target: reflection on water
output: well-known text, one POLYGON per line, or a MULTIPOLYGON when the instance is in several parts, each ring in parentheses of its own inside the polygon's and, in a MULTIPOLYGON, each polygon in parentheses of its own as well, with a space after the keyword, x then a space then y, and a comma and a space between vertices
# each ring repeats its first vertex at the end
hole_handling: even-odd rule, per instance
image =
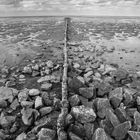
MULTIPOLYGON (((129 70, 140 70, 140 39, 136 37, 133 36, 131 37, 126 38, 128 39, 122 40, 114 38, 109 40, 104 38, 100 38, 99 40, 96 40, 97 46, 106 46, 107 48, 112 47, 116 48, 114 49, 116 50, 110 53, 106 52, 102 55, 102 58, 106 59, 108 63, 116 63, 120 65, 120 66, 128 69, 129 70)), ((95 42, 95 38, 93 37, 91 37, 90 40, 91 42, 95 42)))

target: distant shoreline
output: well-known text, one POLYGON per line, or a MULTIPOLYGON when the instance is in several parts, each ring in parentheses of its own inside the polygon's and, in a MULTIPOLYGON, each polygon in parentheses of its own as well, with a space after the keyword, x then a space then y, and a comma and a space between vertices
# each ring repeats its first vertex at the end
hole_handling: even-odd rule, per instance
POLYGON ((108 15, 104 16, 100 16, 96 15, 94 16, 90 15, 92 16, 88 15, 89 16, 85 15, 44 15, 46 16, 42 15, 44 16, 0 16, 0 18, 38 18, 47 17, 45 18, 49 17, 53 17, 51 18, 56 17, 63 17, 61 18, 66 17, 75 17, 90 18, 140 18, 140 16, 106 16, 108 15))

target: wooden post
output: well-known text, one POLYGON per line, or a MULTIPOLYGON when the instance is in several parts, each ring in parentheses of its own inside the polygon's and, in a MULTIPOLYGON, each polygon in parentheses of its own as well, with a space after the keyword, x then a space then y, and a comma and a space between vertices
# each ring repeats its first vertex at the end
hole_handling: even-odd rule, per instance
POLYGON ((67 91, 67 78, 68 62, 68 54, 67 50, 68 34, 68 23, 70 19, 69 18, 65 18, 65 31, 64 46, 63 50, 64 58, 63 72, 62 85, 62 98, 61 105, 62 105, 61 109, 61 113, 59 115, 57 122, 57 130, 58 140, 67 140, 67 132, 65 132, 65 119, 68 113, 68 107, 69 103, 68 105, 67 94, 68 94, 67 91))

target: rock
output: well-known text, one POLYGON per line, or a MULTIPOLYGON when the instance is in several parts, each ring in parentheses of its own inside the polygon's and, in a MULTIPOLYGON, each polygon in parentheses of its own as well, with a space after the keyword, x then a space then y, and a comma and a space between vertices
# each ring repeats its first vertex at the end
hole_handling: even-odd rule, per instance
POLYGON ((70 114, 69 113, 66 117, 65 121, 66 125, 69 125, 74 122, 73 116, 70 114))
POLYGON ((37 109, 42 107, 43 106, 42 97, 38 96, 37 96, 35 100, 35 108, 37 109))
POLYGON ((130 131, 128 131, 128 133, 133 140, 140 140, 140 132, 130 131))
POLYGON ((39 71, 39 65, 38 64, 34 64, 36 65, 32 66, 32 69, 36 71, 39 71))
POLYGON ((80 68, 80 64, 78 63, 74 63, 73 67, 76 69, 79 69, 80 68))
POLYGON ((92 87, 88 87, 86 88, 79 88, 79 94, 88 99, 92 98, 94 93, 95 93, 94 88, 92 87))
POLYGON ((83 106, 72 107, 71 112, 71 113, 77 121, 81 122, 82 123, 94 122, 95 118, 96 120, 96 115, 93 109, 88 107, 86 107, 82 105, 83 106))
POLYGON ((14 97, 18 96, 19 92, 17 89, 11 88, 10 88, 12 91, 14 97))
POLYGON ((12 124, 12 122, 13 124, 16 118, 15 116, 7 116, 2 112, 0 116, 0 124, 2 128, 10 128, 12 124))
POLYGON ((140 113, 137 111, 135 111, 134 114, 134 122, 139 128, 140 126, 140 113))
POLYGON ((79 96, 76 94, 74 95, 69 98, 69 102, 72 108, 73 107, 79 105, 80 101, 79 96))
POLYGON ((24 79, 26 77, 23 75, 19 75, 19 79, 24 79))
POLYGON ((79 76, 75 77, 84 84, 85 84, 85 81, 83 77, 79 76))
POLYGON ((27 138, 27 136, 24 132, 22 133, 16 137, 16 140, 26 140, 27 138))
POLYGON ((97 95, 99 96, 103 96, 108 94, 112 89, 111 85, 108 83, 101 82, 103 83, 99 84, 98 89, 97 95))
POLYGON ((127 122, 122 123, 115 127, 112 133, 112 136, 115 137, 116 140, 123 140, 125 137, 129 129, 131 129, 131 122, 129 121, 125 121, 127 122))
POLYGON ((52 85, 51 83, 45 83, 41 85, 41 90, 42 90, 46 91, 51 89, 52 85))
POLYGON ((83 105, 87 107, 88 101, 88 99, 82 96, 79 96, 80 101, 82 104, 83 105))
POLYGON ((54 140, 55 139, 56 133, 54 130, 46 128, 42 128, 38 134, 39 138, 39 140, 54 140))
POLYGON ((134 116, 134 114, 137 110, 137 108, 126 108, 125 111, 126 109, 127 118, 129 116, 131 118, 135 117, 134 116))
POLYGON ((90 123, 86 123, 85 125, 84 123, 85 134, 86 132, 86 137, 89 139, 91 139, 94 133, 94 124, 90 123))
POLYGON ((85 78, 87 78, 93 75, 93 71, 90 71, 85 74, 84 75, 85 78))
POLYGON ((114 127, 115 127, 120 124, 120 123, 117 117, 111 109, 107 109, 106 114, 106 116, 110 121, 113 126, 114 127))
POLYGON ((33 109, 29 108, 25 109, 24 107, 21 111, 22 116, 22 120, 25 125, 31 125, 33 120, 33 109))
POLYGON ((51 111, 52 113, 53 108, 52 110, 52 107, 42 107, 44 108, 40 108, 39 111, 42 117, 43 116, 49 114, 51 111))
POLYGON ((122 123, 126 121, 127 121, 127 117, 125 109, 118 107, 120 108, 117 108, 115 109, 115 113, 120 122, 122 123))
POLYGON ((105 65, 105 72, 104 70, 103 75, 108 74, 108 73, 116 71, 116 68, 112 67, 114 66, 109 65, 105 65))
POLYGON ((30 89, 28 94, 31 96, 36 96, 40 94, 40 91, 37 89, 30 89))
POLYGON ((112 134, 114 128, 111 123, 108 119, 103 119, 105 120, 101 120, 100 123, 100 127, 104 129, 107 134, 110 135, 112 134))
POLYGON ((95 72, 97 73, 94 73, 95 77, 100 78, 101 78, 101 74, 99 72, 95 72))
POLYGON ((19 95, 18 93, 18 98, 19 102, 26 101, 28 97, 28 91, 30 90, 26 89, 22 89, 24 90, 20 91, 19 95))
POLYGON ((120 86, 120 88, 117 88, 112 91, 109 93, 109 97, 110 101, 114 108, 117 108, 120 104, 123 98, 123 90, 120 86))
POLYGON ((128 75, 128 73, 125 69, 119 68, 118 68, 116 72, 115 72, 113 76, 115 77, 116 81, 119 81, 123 79, 126 79, 128 75))
POLYGON ((52 106, 53 105, 53 101, 51 99, 50 101, 49 93, 47 92, 43 92, 42 95, 42 100, 44 104, 44 105, 48 106, 52 106))
POLYGON ((78 136, 71 132, 69 132, 69 136, 70 140, 82 140, 82 138, 78 137, 78 136))
POLYGON ((22 101, 21 104, 22 107, 27 107, 32 108, 34 104, 33 102, 29 101, 22 101))
POLYGON ((46 82, 48 82, 56 79, 57 78, 53 75, 47 75, 43 77, 42 77, 36 81, 39 83, 46 82))
POLYGON ((140 97, 138 95, 136 101, 137 101, 137 105, 140 106, 140 97))
POLYGON ((68 84, 69 88, 73 91, 79 92, 79 88, 84 87, 84 86, 83 82, 82 82, 75 77, 76 78, 74 78, 68 82, 68 84))
POLYGON ((9 135, 7 135, 5 134, 3 129, 0 129, 0 140, 4 140, 8 139, 9 135))
POLYGON ((27 74, 31 74, 32 72, 32 68, 29 66, 25 66, 23 69, 23 73, 27 74))
POLYGON ((0 98, 0 108, 6 108, 7 106, 7 102, 5 100, 1 100, 0 98))
POLYGON ((109 100, 106 98, 97 98, 97 102, 96 106, 97 110, 97 114, 100 118, 104 118, 106 115, 106 110, 111 108, 111 106, 109 100))
POLYGON ((49 60, 49 61, 46 62, 47 67, 49 68, 53 68, 54 66, 53 62, 49 60))
POLYGON ((15 99, 10 106, 10 107, 12 110, 16 110, 20 105, 18 101, 18 99, 15 99))
POLYGON ((14 98, 13 93, 11 89, 6 87, 0 87, 0 99, 3 100, 8 100, 11 104, 14 98))
POLYGON ((97 128, 92 138, 92 140, 109 140, 109 139, 106 134, 104 130, 105 129, 99 128, 97 128))

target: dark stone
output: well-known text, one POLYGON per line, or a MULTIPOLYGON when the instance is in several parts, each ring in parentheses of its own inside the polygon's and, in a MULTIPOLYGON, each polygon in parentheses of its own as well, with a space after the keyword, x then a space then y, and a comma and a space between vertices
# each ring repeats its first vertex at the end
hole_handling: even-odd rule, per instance
POLYGON ((87 106, 88 102, 88 99, 82 96, 79 96, 80 101, 82 105, 87 106))
POLYGON ((109 135, 111 135, 113 131, 114 128, 110 121, 107 119, 102 120, 100 121, 100 125, 103 129, 104 127, 105 132, 109 135))
POLYGON ((69 132, 69 136, 70 140, 82 140, 82 138, 78 137, 78 136, 71 132, 69 132))
POLYGON ((117 108, 116 110, 115 108, 115 113, 121 123, 125 122, 127 119, 126 113, 125 109, 121 108, 117 108))
POLYGON ((108 99, 106 98, 97 98, 97 102, 96 106, 97 110, 97 114, 99 117, 100 118, 104 118, 106 115, 106 110, 110 108, 111 108, 111 106, 108 99))
POLYGON ((97 128, 92 138, 92 140, 109 140, 109 139, 105 132, 103 128, 97 128))
POLYGON ((120 124, 120 123, 117 117, 111 109, 107 109, 106 114, 106 116, 110 121, 113 126, 114 127, 115 127, 120 124))
POLYGON ((79 90, 79 94, 88 99, 92 98, 94 93, 94 88, 92 87, 88 87, 86 88, 80 88, 79 90))
POLYGON ((53 105, 53 101, 51 100, 50 99, 49 93, 47 92, 43 92, 42 95, 42 99, 43 103, 47 106, 52 106, 53 105))
POLYGON ((126 112, 127 116, 128 116, 132 118, 133 118, 134 114, 137 110, 137 108, 126 108, 126 112))
POLYGON ((72 108, 73 107, 79 105, 80 102, 79 95, 74 95, 69 98, 69 102, 72 108))
POLYGON ((93 134, 94 134, 94 124, 92 123, 88 123, 84 124, 85 133, 87 138, 90 139, 91 139, 93 134))
POLYGON ((117 108, 120 104, 123 98, 123 90, 120 86, 120 88, 117 88, 112 91, 109 93, 109 97, 110 101, 114 108, 117 108))
POLYGON ((131 129, 132 125, 131 127, 131 123, 132 122, 129 121, 125 122, 121 124, 120 124, 114 128, 113 133, 112 131, 112 136, 115 137, 115 140, 123 140, 125 137, 129 129, 131 129))
POLYGON ((126 79, 128 75, 128 73, 125 69, 119 68, 118 68, 116 72, 115 72, 113 76, 117 82, 118 81, 119 81, 123 79, 126 79))
POLYGON ((79 88, 84 87, 84 85, 80 80, 75 77, 76 78, 71 79, 68 83, 69 88, 73 91, 78 92, 79 92, 79 88))
POLYGON ((108 94, 112 89, 111 85, 107 83, 102 82, 99 86, 98 89, 97 95, 99 96, 103 96, 108 94))
POLYGON ((14 98, 13 94, 12 89, 4 87, 0 87, 0 99, 3 100, 8 100, 11 104, 14 98))
POLYGON ((140 140, 140 132, 130 131, 128 131, 128 133, 133 140, 140 140))
POLYGON ((134 122, 139 128, 140 126, 140 113, 137 111, 135 111, 134 114, 134 122))
POLYGON ((71 124, 69 128, 69 132, 72 132, 78 136, 82 138, 85 137, 86 133, 85 132, 84 126, 81 124, 77 122, 74 123, 76 124, 71 124))
POLYGON ((56 132, 57 131, 46 128, 42 128, 38 134, 39 138, 39 140, 55 140, 56 132))

